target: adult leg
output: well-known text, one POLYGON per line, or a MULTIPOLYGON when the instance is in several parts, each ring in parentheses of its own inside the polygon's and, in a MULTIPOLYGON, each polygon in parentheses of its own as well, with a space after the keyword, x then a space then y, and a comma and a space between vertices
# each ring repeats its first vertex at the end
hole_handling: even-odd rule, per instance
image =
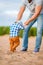
POLYGON ((37 20, 37 32, 36 43, 34 52, 39 52, 40 46, 41 46, 42 36, 42 30, 43 26, 42 28, 43 24, 42 26, 43 20, 43 15, 40 15, 37 20))
POLYGON ((28 47, 28 33, 31 27, 36 21, 35 19, 34 21, 29 24, 25 29, 23 35, 23 43, 22 48, 23 46, 22 51, 26 51, 28 47))

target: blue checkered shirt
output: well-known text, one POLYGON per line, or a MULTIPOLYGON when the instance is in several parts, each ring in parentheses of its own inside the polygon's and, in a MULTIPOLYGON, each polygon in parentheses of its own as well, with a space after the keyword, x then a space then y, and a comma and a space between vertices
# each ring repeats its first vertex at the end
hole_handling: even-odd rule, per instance
POLYGON ((19 34, 20 29, 25 29, 22 23, 23 22, 16 23, 16 22, 10 26, 10 37, 18 36, 19 34))

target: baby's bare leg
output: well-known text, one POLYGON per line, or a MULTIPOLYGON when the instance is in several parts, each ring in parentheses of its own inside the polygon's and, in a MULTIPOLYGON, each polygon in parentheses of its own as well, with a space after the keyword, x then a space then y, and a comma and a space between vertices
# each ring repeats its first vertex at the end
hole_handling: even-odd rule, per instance
POLYGON ((14 43, 11 37, 10 42, 10 51, 14 51, 12 49, 14 45, 14 43))
POLYGON ((14 45, 12 49, 15 50, 16 48, 16 46, 17 48, 20 43, 20 41, 16 41, 15 43, 14 41, 14 45))

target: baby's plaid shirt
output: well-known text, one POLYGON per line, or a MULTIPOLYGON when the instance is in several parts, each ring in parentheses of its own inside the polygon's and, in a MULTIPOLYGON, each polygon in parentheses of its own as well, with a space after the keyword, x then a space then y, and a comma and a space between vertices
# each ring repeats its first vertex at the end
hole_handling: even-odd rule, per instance
POLYGON ((10 37, 18 36, 19 35, 19 31, 22 29, 25 29, 22 23, 23 22, 16 23, 15 21, 14 24, 13 23, 10 27, 10 37))

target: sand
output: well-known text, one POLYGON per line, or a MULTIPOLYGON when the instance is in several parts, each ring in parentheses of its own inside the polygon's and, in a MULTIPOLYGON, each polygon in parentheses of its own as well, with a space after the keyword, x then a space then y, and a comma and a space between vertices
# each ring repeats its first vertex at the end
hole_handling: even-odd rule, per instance
POLYGON ((20 38, 20 44, 15 52, 11 54, 8 54, 9 46, 9 35, 3 35, 5 36, 0 36, 0 65, 43 65, 43 36, 42 38, 42 42, 41 46, 40 51, 39 53, 33 53, 33 49, 34 51, 36 37, 29 37, 28 51, 27 52, 23 52, 21 51, 22 45, 22 38, 20 38))

